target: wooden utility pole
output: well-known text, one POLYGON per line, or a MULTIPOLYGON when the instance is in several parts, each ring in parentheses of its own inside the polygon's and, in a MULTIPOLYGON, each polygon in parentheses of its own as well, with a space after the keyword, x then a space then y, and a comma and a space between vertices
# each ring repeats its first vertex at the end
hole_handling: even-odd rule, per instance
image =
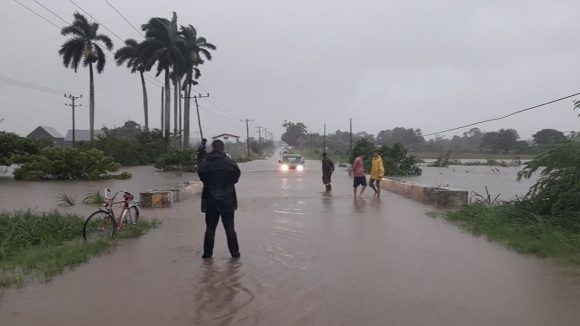
POLYGON ((352 156, 353 147, 352 140, 352 118, 349 119, 350 125, 349 139, 350 143, 350 155, 352 156))
POLYGON ((79 96, 75 96, 71 94, 64 94, 65 98, 67 98, 71 100, 71 101, 70 105, 65 103, 65 106, 68 106, 72 108, 72 142, 74 147, 76 144, 76 137, 75 118, 75 108, 78 107, 82 106, 81 104, 77 104, 74 102, 78 99, 82 98, 82 94, 79 96))
POLYGON ((323 153, 327 152, 326 151, 326 124, 324 124, 324 128, 323 141, 323 153))
POLYGON ((254 120, 250 120, 246 118, 245 120, 247 133, 247 157, 249 160, 250 156, 250 144, 249 127, 249 122, 254 120))
POLYGON ((259 138, 258 139, 258 156, 261 157, 261 132, 263 128, 264 130, 264 127, 259 126, 255 127, 258 129, 259 138))
POLYGON ((202 94, 195 95, 192 97, 182 97, 187 100, 188 100, 192 98, 194 99, 196 107, 196 109, 198 120, 199 131, 201 139, 205 138, 203 136, 201 121, 200 117, 199 108, 198 99, 205 98, 209 97, 210 95, 208 92, 207 95, 200 95, 202 94))

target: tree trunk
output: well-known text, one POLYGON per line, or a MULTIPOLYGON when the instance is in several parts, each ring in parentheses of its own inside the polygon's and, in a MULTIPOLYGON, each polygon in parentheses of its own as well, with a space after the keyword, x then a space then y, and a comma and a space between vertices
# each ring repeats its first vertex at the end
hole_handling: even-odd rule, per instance
POLYGON ((177 108, 178 105, 177 100, 177 78, 173 78, 173 134, 177 136, 177 120, 179 116, 178 117, 177 108))
POLYGON ((185 81, 186 85, 184 93, 184 117, 183 126, 184 132, 183 136, 184 144, 183 148, 189 148, 190 144, 190 98, 189 100, 191 87, 190 81, 191 77, 191 73, 188 73, 185 81))
POLYGON ((143 98, 144 118, 144 122, 145 126, 144 127, 146 132, 150 131, 149 130, 148 110, 148 102, 146 85, 145 83, 143 71, 140 71, 143 93, 143 98))
POLYGON ((179 121, 179 129, 181 144, 182 149, 183 147, 183 139, 182 116, 182 108, 181 89, 181 80, 179 79, 178 78, 176 87, 177 89, 178 95, 177 99, 178 101, 179 121))
POLYGON ((89 109, 90 119, 90 141, 94 141, 94 114, 95 109, 94 82, 93 69, 92 62, 89 62, 90 78, 90 105, 89 109))
POLYGON ((165 126, 165 137, 167 141, 169 140, 170 130, 170 105, 171 99, 170 86, 169 67, 167 67, 165 73, 165 106, 164 104, 165 116, 164 120, 165 126))

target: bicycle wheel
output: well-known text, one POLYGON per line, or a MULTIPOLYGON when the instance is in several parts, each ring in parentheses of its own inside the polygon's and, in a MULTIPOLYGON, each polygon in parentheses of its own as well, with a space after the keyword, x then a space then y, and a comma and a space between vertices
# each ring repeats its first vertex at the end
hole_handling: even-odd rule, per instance
POLYGON ((126 222, 130 225, 136 225, 139 219, 139 209, 135 206, 131 206, 128 210, 125 217, 126 222))
POLYGON ((98 239, 105 238, 114 237, 116 233, 117 226, 115 221, 113 217, 108 213, 104 211, 97 211, 90 215, 85 222, 83 229, 83 236, 86 241, 90 241, 98 239))

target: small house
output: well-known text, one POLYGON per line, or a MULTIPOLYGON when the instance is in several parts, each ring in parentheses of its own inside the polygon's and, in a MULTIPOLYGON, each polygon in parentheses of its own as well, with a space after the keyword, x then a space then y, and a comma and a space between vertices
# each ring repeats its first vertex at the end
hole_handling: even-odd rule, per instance
POLYGON ((57 130, 52 127, 46 126, 39 126, 26 136, 27 138, 34 139, 38 141, 42 144, 51 145, 57 145, 62 146, 64 143, 64 139, 63 135, 58 132, 57 130))

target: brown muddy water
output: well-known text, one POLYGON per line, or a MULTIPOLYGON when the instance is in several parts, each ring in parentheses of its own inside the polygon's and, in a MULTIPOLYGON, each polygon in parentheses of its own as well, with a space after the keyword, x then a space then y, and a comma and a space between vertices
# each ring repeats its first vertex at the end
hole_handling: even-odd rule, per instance
MULTIPOLYGON (((242 257, 238 261, 229 258, 223 230, 218 229, 213 261, 201 260, 204 225, 197 196, 165 210, 143 210, 144 216, 161 218, 163 224, 141 238, 123 242, 118 248, 43 284, 32 283, 21 289, 9 289, 0 300, 0 325, 578 325, 580 320, 580 273, 575 269, 560 266, 550 261, 515 254, 498 245, 465 233, 441 219, 433 219, 425 214, 433 209, 385 191, 381 199, 374 199, 369 191, 364 199, 352 199, 351 181, 341 168, 334 174, 332 193, 323 192, 319 162, 308 161, 305 172, 279 172, 273 159, 242 164, 243 175, 238 186, 239 208, 236 214, 236 224, 242 257)), ((29 192, 41 196, 56 185, 5 183, 10 185, 12 196, 2 195, 2 203, 16 201, 20 193, 29 192)), ((81 193, 87 190, 78 184, 81 193)))

